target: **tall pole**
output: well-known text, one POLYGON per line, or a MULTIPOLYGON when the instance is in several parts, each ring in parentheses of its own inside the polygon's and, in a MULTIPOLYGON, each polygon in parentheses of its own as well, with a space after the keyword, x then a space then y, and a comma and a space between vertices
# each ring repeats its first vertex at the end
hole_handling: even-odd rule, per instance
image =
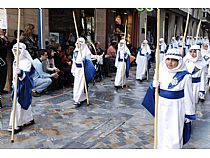
MULTIPOLYGON (((147 71, 146 69, 147 77, 147 82, 149 80, 149 76, 148 63, 149 65, 148 59, 147 46, 146 44, 146 51, 147 65, 147 71)), ((147 40, 147 22, 145 17, 144 28, 145 26, 145 40, 147 40)))
POLYGON ((184 45, 186 37, 187 31, 189 20, 189 10, 188 8, 188 12, 187 19, 185 29, 184 35, 182 43, 181 53, 182 57, 184 54, 183 53, 184 45))
MULTIPOLYGON (((85 88, 86 95, 87 101, 87 105, 89 105, 89 97, 87 87, 85 73, 84 64, 82 60, 82 66, 84 78, 85 88)), ((79 38, 79 34, 78 33, 76 21, 74 11, 73 12, 73 16, 75 27, 77 37, 77 41, 79 38)), ((80 43, 78 43, 80 51, 79 51, 82 58, 82 53, 80 43)))
MULTIPOLYGON (((123 85, 125 74, 125 69, 124 56, 123 57, 123 63, 122 76, 122 89, 124 85, 123 85)), ((125 29, 124 38, 125 42, 124 47, 124 52, 125 50, 126 39, 127 29, 127 21, 126 19, 125 25, 125 29)))
MULTIPOLYGON (((14 131, 16 119, 16 111, 17 99, 17 95, 18 79, 18 75, 16 72, 15 76, 14 91, 13 106, 13 116, 12 125, 12 129, 11 142, 14 143, 14 131)), ((18 26, 17 31, 18 29, 17 34, 17 44, 16 59, 16 68, 19 68, 19 46, 20 30, 20 9, 18 9, 18 26)))
MULTIPOLYGON (((159 79, 159 46, 160 30, 160 9, 157 9, 157 38, 156 53, 156 63, 155 76, 155 80, 158 81, 159 79)), ((157 149, 158 137, 157 138, 158 134, 158 128, 157 130, 158 124, 158 107, 159 91, 158 93, 159 88, 157 87, 156 86, 155 93, 155 112, 154 127, 154 149, 157 149)))
POLYGON ((195 45, 197 42, 199 33, 201 24, 201 19, 198 25, 196 34, 196 38, 195 45))

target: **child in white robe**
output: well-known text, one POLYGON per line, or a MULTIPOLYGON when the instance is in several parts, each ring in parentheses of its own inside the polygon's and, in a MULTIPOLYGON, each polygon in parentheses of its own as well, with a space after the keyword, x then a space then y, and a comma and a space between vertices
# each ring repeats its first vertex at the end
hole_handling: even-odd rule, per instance
MULTIPOLYGON (((157 143, 157 148, 166 149, 175 149, 182 148, 184 143, 186 143, 190 138, 190 130, 185 130, 185 126, 186 127, 190 128, 191 124, 191 120, 195 120, 195 105, 193 101, 192 82, 191 75, 186 71, 186 67, 184 63, 180 53, 179 54, 179 49, 168 49, 163 61, 160 63, 159 72, 159 81, 153 80, 153 87, 159 88, 158 106, 158 110, 157 143), (184 125, 187 124, 187 126, 184 125)), ((142 104, 154 117, 154 90, 151 91, 148 89, 142 104)))
POLYGON ((115 88, 120 88, 121 86, 121 88, 126 85, 127 79, 129 75, 130 63, 130 51, 127 46, 125 40, 120 40, 119 45, 118 43, 118 48, 116 57, 115 62, 115 66, 117 69, 117 70, 115 78, 115 82, 114 84, 115 88))
POLYGON ((136 71, 136 80, 140 80, 141 81, 145 79, 146 79, 146 74, 148 70, 149 72, 148 67, 148 61, 149 63, 148 59, 151 54, 151 50, 148 44, 148 41, 146 40, 144 40, 142 44, 140 49, 138 51, 136 58, 136 62, 137 66, 136 71))
MULTIPOLYGON (((83 102, 87 99, 85 89, 85 80, 84 71, 82 67, 82 62, 84 63, 85 60, 91 61, 91 53, 88 47, 85 43, 85 39, 83 37, 79 37, 77 41, 75 45, 76 45, 76 47, 73 53, 73 63, 71 71, 74 77, 74 81, 73 94, 74 105, 77 107, 81 105, 81 102, 83 102)), ((87 77, 86 79, 86 84, 88 84, 87 77)), ((85 63, 84 66, 85 68, 85 63)), ((94 65, 93 66, 94 68, 94 65)))
POLYGON ((192 75, 193 91, 193 96, 195 104, 197 104, 199 100, 204 101, 205 99, 205 87, 206 83, 205 78, 205 72, 206 64, 204 60, 201 55, 200 48, 200 46, 196 45, 192 45, 190 49, 189 48, 189 53, 184 57, 184 61, 186 65, 188 72, 192 75))
POLYGON ((159 42, 160 48, 160 61, 161 63, 165 55, 166 51, 166 47, 167 47, 164 41, 164 38, 160 38, 159 42))
MULTIPOLYGON (((33 117, 31 105, 32 101, 32 90, 34 86, 33 80, 31 76, 34 73, 33 60, 29 53, 26 49, 26 45, 22 43, 19 43, 19 68, 16 67, 16 62, 17 42, 13 47, 12 51, 15 57, 13 64, 13 86, 14 88, 15 80, 15 74, 18 74, 17 100, 15 118, 15 123, 14 127, 15 133, 21 131, 23 127, 34 124, 35 123, 33 117)), ((14 106, 11 112, 11 113, 8 131, 12 131, 13 120, 13 116, 14 106)), ((12 95, 12 97, 14 92, 13 90, 12 95)))

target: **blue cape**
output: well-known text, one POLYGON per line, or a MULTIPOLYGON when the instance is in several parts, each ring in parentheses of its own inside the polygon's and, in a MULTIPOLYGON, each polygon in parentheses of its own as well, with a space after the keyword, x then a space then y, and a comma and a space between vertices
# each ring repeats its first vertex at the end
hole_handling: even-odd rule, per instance
POLYGON ((91 60, 87 59, 84 60, 85 74, 87 84, 91 82, 94 78, 96 74, 96 70, 94 65, 93 64, 91 60))
MULTIPOLYGON (((21 106, 22 109, 27 110, 28 110, 28 109, 32 102, 32 90, 34 86, 34 83, 32 78, 30 77, 35 71, 34 67, 32 67, 30 72, 26 71, 22 71, 21 69, 21 74, 23 74, 23 72, 24 72, 26 76, 25 77, 22 81, 20 80, 18 80, 17 94, 17 98, 18 102, 21 106)), ((12 90, 12 100, 14 95, 14 90, 12 90)))

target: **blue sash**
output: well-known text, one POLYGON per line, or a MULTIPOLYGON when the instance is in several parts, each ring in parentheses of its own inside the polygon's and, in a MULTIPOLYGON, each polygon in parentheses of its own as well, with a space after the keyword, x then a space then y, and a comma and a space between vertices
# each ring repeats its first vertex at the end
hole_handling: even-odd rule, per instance
POLYGON ((171 99, 179 99, 184 97, 184 90, 176 91, 169 91, 161 89, 160 88, 159 95, 160 96, 164 98, 171 99))
POLYGON ((194 77, 196 78, 192 78, 192 83, 199 83, 201 81, 201 77, 194 77))
POLYGON ((174 76, 173 79, 174 83, 170 83, 168 86, 168 89, 172 89, 173 88, 181 82, 186 74, 190 74, 189 73, 188 71, 179 71, 181 72, 177 72, 174 76))
MULTIPOLYGON (((129 76, 130 62, 130 57, 129 54, 126 60, 124 57, 124 62, 126 62, 126 71, 125 69, 126 73, 125 71, 126 75, 126 78, 130 77, 129 76)), ((123 62, 123 59, 120 59, 120 55, 119 53, 118 60, 119 62, 123 62)), ((125 55, 126 57, 126 54, 125 55)))

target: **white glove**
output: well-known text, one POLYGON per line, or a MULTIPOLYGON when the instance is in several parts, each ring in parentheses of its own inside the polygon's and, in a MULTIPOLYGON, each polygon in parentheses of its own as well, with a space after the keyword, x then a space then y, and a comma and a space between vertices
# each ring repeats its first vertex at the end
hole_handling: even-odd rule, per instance
POLYGON ((21 73, 21 69, 17 68, 16 69, 16 74, 20 75, 21 73))
POLYGON ((155 80, 153 80, 153 87, 157 88, 157 86, 158 88, 160 84, 159 81, 155 80))
POLYGON ((199 92, 199 98, 201 99, 205 99, 205 95, 201 92, 199 92))
POLYGON ((185 123, 187 123, 191 122, 191 120, 187 118, 185 118, 185 123))

